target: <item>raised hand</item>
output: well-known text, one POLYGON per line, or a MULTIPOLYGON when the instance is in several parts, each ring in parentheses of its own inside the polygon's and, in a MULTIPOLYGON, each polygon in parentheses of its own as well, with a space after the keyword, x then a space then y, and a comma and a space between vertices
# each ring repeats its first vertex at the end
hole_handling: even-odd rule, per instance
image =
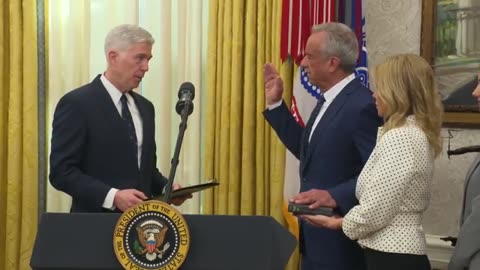
POLYGON ((272 63, 268 63, 264 65, 264 73, 265 95, 268 106, 274 104, 280 101, 282 97, 283 91, 283 82, 278 72, 275 68, 272 63))

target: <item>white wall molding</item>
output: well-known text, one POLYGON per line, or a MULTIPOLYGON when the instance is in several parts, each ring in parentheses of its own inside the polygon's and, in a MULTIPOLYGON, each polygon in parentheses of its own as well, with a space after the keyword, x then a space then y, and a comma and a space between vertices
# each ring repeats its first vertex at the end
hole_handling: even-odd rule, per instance
POLYGON ((426 235, 427 249, 427 253, 431 263, 433 269, 437 269, 442 270, 447 269, 450 258, 452 254, 454 247, 450 246, 450 242, 446 242, 440 239, 440 238, 445 236, 432 235, 428 234, 426 235))

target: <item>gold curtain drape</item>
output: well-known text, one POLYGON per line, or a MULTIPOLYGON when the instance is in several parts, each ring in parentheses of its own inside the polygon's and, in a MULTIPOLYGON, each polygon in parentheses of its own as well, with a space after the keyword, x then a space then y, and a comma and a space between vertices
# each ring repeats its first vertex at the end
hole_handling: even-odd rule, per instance
POLYGON ((32 248, 37 228, 38 202, 37 188, 38 176, 37 81, 37 41, 36 18, 36 0, 23 0, 19 1, 0 1, 0 81, 1 85, 0 96, 0 257, 0 269, 30 269, 29 264, 32 248))
MULTIPOLYGON (((290 102, 292 92, 293 68, 292 63, 281 63, 280 52, 281 1, 273 0, 236 0, 232 1, 213 0, 209 1, 209 29, 207 59, 207 106, 205 144, 205 179, 217 178, 221 184, 218 188, 204 192, 203 214, 255 215, 270 215, 284 225, 285 220, 282 214, 285 155, 285 148, 265 120, 262 113, 266 108, 264 93, 263 66, 266 62, 272 62, 280 71, 286 90, 283 98, 290 102)), ((298 252, 289 263, 289 269, 298 269, 298 252)))

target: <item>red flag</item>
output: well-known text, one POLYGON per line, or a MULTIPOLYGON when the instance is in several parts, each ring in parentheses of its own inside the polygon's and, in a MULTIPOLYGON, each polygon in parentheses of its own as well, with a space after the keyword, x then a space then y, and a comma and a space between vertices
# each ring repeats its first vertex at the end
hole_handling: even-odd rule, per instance
POLYGON ((335 20, 335 0, 313 0, 309 1, 299 0, 283 0, 282 5, 281 40, 280 56, 283 62, 289 58, 296 62, 297 65, 299 65, 304 55, 305 46, 313 25, 320 24, 326 22, 330 22, 335 20))

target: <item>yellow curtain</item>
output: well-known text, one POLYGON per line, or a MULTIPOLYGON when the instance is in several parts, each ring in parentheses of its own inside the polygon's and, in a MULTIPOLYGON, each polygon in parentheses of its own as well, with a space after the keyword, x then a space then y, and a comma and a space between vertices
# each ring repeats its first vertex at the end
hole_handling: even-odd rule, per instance
POLYGON ((29 264, 32 249, 37 227, 37 207, 38 151, 37 110, 37 53, 36 0, 23 0, 21 1, 0 1, 0 8, 0 64, 0 81, 1 85, 0 96, 0 257, 0 269, 30 269, 29 264))
MULTIPOLYGON (((270 215, 282 224, 286 224, 282 214, 285 148, 265 120, 262 114, 266 107, 264 95, 263 64, 270 61, 279 69, 286 86, 291 86, 293 78, 293 67, 291 63, 280 63, 280 40, 281 0, 237 0, 231 1, 211 0, 209 4, 209 30, 207 54, 207 106, 205 144, 205 179, 216 178, 221 183, 219 187, 204 193, 203 214, 256 215, 270 215)), ((298 253, 292 257, 288 269, 298 269, 298 253)), ((283 99, 291 101, 291 87, 287 87, 283 99)))

